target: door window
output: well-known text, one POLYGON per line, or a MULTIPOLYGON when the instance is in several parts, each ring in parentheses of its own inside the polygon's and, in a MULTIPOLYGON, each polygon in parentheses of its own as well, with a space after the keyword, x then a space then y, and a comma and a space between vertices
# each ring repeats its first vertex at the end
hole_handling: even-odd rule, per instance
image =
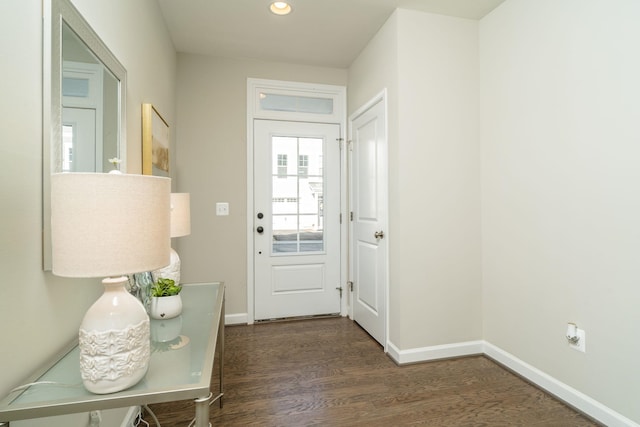
POLYGON ((272 254, 285 253, 290 256, 295 253, 324 252, 324 223, 323 202, 324 186, 323 167, 322 163, 324 142, 323 138, 280 136, 272 136, 273 163, 272 178, 272 254), (298 159, 298 164, 287 164, 287 158, 298 159))

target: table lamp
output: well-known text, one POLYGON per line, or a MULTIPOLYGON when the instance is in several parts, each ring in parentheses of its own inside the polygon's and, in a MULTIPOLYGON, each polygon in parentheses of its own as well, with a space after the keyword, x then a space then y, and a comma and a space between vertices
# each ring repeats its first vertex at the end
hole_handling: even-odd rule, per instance
POLYGON ((55 275, 66 277, 103 277, 104 294, 89 308, 82 321, 79 333, 80 367, 83 384, 92 393, 103 394, 121 391, 138 383, 144 376, 148 368, 150 353, 149 318, 141 302, 126 290, 127 274, 153 270, 169 263, 170 241, 170 179, 161 177, 121 174, 81 173, 52 174, 51 189, 52 270, 55 275))
MULTIPOLYGON (((170 234, 172 238, 185 236, 191 234, 190 215, 190 193, 171 193, 170 234)), ((174 280, 176 286, 180 284, 180 272, 181 264, 180 259, 176 251, 171 248, 170 263, 166 266, 152 272, 154 283, 160 278, 170 279, 174 280)))

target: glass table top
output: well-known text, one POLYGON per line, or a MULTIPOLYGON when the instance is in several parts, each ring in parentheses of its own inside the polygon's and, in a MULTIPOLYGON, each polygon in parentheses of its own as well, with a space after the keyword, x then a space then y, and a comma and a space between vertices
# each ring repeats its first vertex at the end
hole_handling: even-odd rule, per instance
POLYGON ((224 284, 220 283, 205 283, 201 284, 184 284, 182 292, 183 310, 181 315, 173 319, 159 320, 151 319, 151 357, 147 373, 139 383, 129 389, 115 393, 100 395, 87 391, 82 384, 79 366, 79 348, 75 345, 41 374, 26 380, 24 384, 36 383, 10 394, 0 402, 0 422, 95 410, 205 397, 209 394, 210 383, 218 331, 223 311, 224 284))

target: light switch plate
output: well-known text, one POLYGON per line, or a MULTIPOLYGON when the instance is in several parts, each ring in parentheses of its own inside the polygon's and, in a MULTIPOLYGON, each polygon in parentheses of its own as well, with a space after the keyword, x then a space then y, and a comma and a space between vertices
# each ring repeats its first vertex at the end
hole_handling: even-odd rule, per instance
POLYGON ((229 203, 225 202, 220 202, 216 203, 216 215, 219 216, 225 216, 229 215, 229 203))

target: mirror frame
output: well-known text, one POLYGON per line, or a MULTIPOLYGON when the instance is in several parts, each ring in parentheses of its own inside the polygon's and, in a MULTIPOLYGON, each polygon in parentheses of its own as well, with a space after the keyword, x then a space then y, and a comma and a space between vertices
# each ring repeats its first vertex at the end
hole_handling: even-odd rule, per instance
POLYGON ((126 100, 127 71, 69 0, 44 0, 43 5, 43 117, 42 130, 43 134, 42 159, 42 180, 43 214, 42 219, 43 241, 43 269, 47 271, 51 270, 50 183, 50 175, 56 172, 61 162, 62 128, 62 31, 64 22, 115 77, 119 81, 118 96, 118 157, 121 161, 119 170, 126 171, 126 100))

